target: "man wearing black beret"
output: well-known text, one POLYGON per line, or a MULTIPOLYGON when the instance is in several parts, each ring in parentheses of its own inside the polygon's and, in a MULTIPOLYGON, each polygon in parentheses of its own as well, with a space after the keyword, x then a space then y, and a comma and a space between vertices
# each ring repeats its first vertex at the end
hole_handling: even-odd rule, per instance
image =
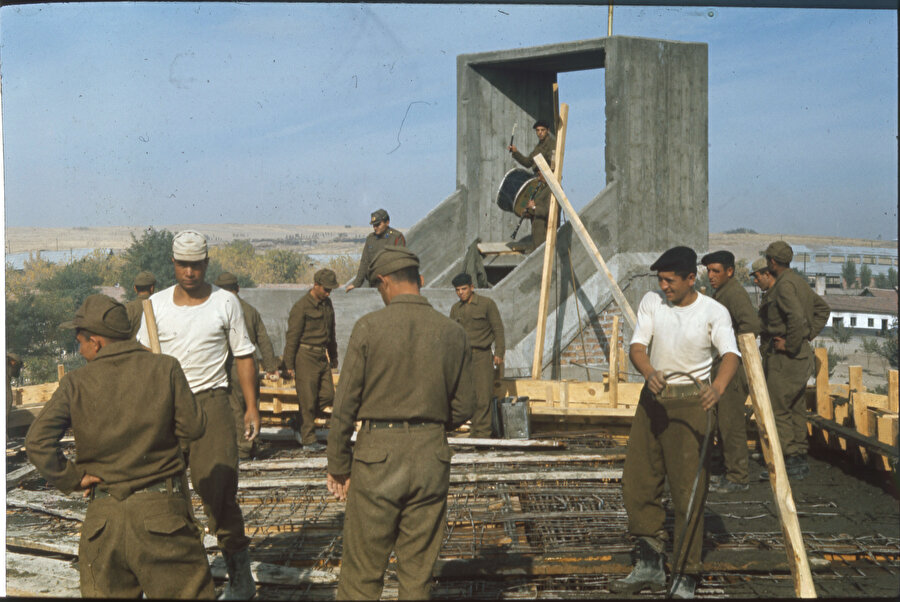
POLYGON ((665 529, 665 511, 662 502, 665 481, 668 480, 675 516, 675 531, 673 573, 681 576, 671 589, 675 598, 693 597, 700 571, 703 530, 703 508, 707 486, 706 470, 702 472, 693 506, 690 510, 691 522, 685 527, 693 482, 700 462, 700 450, 707 423, 706 414, 718 401, 735 373, 739 355, 729 315, 725 307, 694 290, 697 256, 691 248, 675 247, 665 252, 650 268, 658 273, 658 282, 663 295, 650 291, 641 300, 630 348, 630 359, 646 380, 630 431, 623 476, 623 494, 630 534, 638 539, 636 563, 630 575, 611 584, 613 591, 634 593, 646 588, 663 588, 666 582, 663 559, 663 553, 668 535, 665 529), (710 383, 713 359, 717 354, 722 358, 716 378, 710 383), (698 390, 694 378, 702 384, 698 390))
MULTIPOLYGON (((717 420, 725 468, 724 479, 716 483, 712 490, 721 493, 732 493, 749 490, 748 456, 745 411, 745 404, 749 391, 744 371, 739 364, 737 372, 717 405, 717 420)), ((760 322, 747 293, 734 276, 734 255, 725 249, 705 255, 700 262, 707 268, 708 279, 715 292, 713 298, 724 306, 730 314, 735 335, 749 333, 758 336, 760 329, 760 322)), ((714 376, 718 369, 718 362, 713 371, 714 376)))
POLYGON ((538 143, 530 154, 526 156, 519 152, 515 145, 508 146, 508 149, 516 161, 527 168, 532 168, 537 171, 534 160, 535 155, 541 154, 552 169, 554 164, 556 145, 556 138, 550 134, 549 124, 543 120, 538 120, 533 126, 538 138, 538 143))

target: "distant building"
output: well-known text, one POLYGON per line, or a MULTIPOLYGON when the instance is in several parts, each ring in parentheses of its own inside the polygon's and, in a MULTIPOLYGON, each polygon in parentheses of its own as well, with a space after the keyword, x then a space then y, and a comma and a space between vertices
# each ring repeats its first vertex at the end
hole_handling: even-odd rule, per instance
POLYGON ((859 295, 824 295, 823 299, 827 302, 831 310, 831 314, 826 325, 826 331, 837 324, 850 329, 856 334, 876 334, 886 332, 898 317, 898 292, 894 289, 879 289, 866 287, 859 295))
MULTIPOLYGON (((825 288, 842 288, 842 270, 845 263, 851 261, 857 264, 857 272, 862 265, 868 266, 873 276, 881 274, 887 275, 889 269, 898 270, 898 248, 883 248, 856 246, 821 246, 813 248, 798 244, 793 246, 794 256, 791 263, 791 267, 806 274, 811 284, 815 284, 816 277, 824 278, 825 288)), ((870 283, 861 283, 864 288, 870 283)), ((852 282, 847 285, 852 286, 852 282)))

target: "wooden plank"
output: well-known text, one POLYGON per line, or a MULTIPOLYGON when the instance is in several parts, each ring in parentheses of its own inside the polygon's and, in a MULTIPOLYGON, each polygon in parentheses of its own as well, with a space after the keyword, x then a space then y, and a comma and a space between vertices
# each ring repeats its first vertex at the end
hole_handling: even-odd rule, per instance
POLYGON ((816 407, 818 415, 830 420, 834 419, 834 409, 832 403, 829 385, 828 372, 829 367, 828 363, 827 348, 815 348, 816 364, 816 407))
POLYGON ((26 407, 33 404, 42 404, 46 403, 57 389, 59 384, 58 382, 53 382, 36 385, 30 385, 21 388, 22 407, 26 407))
POLYGON ((609 347, 610 351, 609 358, 609 375, 608 379, 609 401, 610 406, 614 408, 618 406, 618 368, 619 360, 618 356, 619 318, 616 314, 613 318, 611 337, 609 341, 609 347))
POLYGON ((51 538, 47 537, 36 537, 31 533, 6 530, 6 544, 13 547, 38 552, 48 552, 73 557, 77 557, 79 548, 79 537, 75 536, 61 536, 57 535, 51 538))
POLYGON ((26 508, 67 519, 84 521, 88 501, 81 497, 81 493, 68 496, 54 493, 31 491, 20 489, 15 489, 7 492, 7 507, 13 507, 26 508))
MULTIPOLYGON (((551 194, 547 230, 541 276, 541 286, 539 296, 538 316, 535 333, 535 345, 531 376, 535 379, 539 379, 542 373, 543 363, 544 340, 546 332, 546 324, 549 302, 549 297, 553 266, 556 250, 556 244, 558 224, 558 200, 551 194)), ((557 140, 555 164, 556 173, 552 177, 557 182, 561 181, 564 158, 569 106, 563 103, 558 114, 557 140)), ((558 105, 558 85, 554 83, 554 94, 558 105)), ((544 174, 545 180, 548 174, 544 174)))
POLYGON ((65 366, 62 364, 58 364, 57 367, 57 377, 58 381, 62 379, 65 375, 65 366))
POLYGON ((70 561, 15 553, 7 551, 6 560, 7 595, 12 596, 37 597, 58 597, 73 598, 80 597, 80 576, 77 570, 70 561))
POLYGON ((876 434, 878 441, 896 448, 898 445, 898 414, 881 412, 877 417, 876 428, 876 434))
POLYGON ((157 354, 161 354, 161 347, 158 335, 157 323, 156 321, 152 303, 149 298, 142 300, 142 307, 144 319, 152 353, 157 354))
MULTIPOLYGON (((849 366, 849 387, 850 409, 852 413, 853 423, 854 428, 863 435, 869 434, 860 429, 865 429, 867 424, 866 408, 865 403, 859 398, 858 394, 866 390, 862 382, 862 366, 849 366)), ((868 450, 863 446, 859 446, 859 452, 864 464, 868 461, 868 450)))
POLYGON ((542 156, 538 155, 533 158, 547 181, 548 185, 567 215, 572 226, 573 230, 588 250, 588 254, 594 262, 600 274, 605 277, 619 308, 632 330, 636 327, 636 316, 625 296, 606 264, 596 245, 563 191, 559 183, 550 178, 551 173, 547 164, 542 156))
POLYGON ((828 430, 858 445, 862 445, 871 451, 885 456, 892 459, 896 463, 900 458, 900 453, 895 446, 891 446, 884 443, 873 437, 868 437, 858 432, 855 428, 843 425, 833 421, 829 421, 819 416, 811 414, 808 418, 810 422, 814 423, 817 427, 828 430))
POLYGON ((478 250, 482 255, 497 254, 522 254, 524 247, 523 243, 507 242, 482 242, 477 245, 478 250))
POLYGON ((580 407, 570 406, 564 409, 558 406, 529 402, 532 415, 549 416, 579 416, 590 417, 631 418, 634 416, 637 406, 620 406, 613 408, 607 406, 603 407, 580 407))
POLYGON ((898 370, 889 370, 888 375, 888 410, 893 413, 897 413, 900 412, 900 402, 897 401, 900 399, 900 384, 898 384, 898 370))
POLYGON ((11 472, 7 473, 6 486, 7 490, 17 487, 24 481, 37 475, 36 468, 29 463, 11 472))
POLYGON ((745 370, 747 375, 753 405, 758 421, 762 446, 767 449, 766 458, 770 476, 770 482, 776 502, 776 507, 784 535, 785 548, 790 566, 796 595, 805 598, 816 597, 815 589, 792 494, 785 467, 759 351, 756 345, 755 337, 751 332, 737 336, 745 370))

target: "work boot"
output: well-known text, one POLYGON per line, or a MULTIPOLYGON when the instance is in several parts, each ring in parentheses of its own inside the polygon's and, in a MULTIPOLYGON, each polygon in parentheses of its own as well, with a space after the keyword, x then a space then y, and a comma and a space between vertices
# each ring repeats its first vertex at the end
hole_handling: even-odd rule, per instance
POLYGON ((228 579, 224 591, 218 599, 225 600, 250 600, 256 593, 256 586, 251 571, 248 547, 240 551, 231 553, 223 550, 224 559, 226 564, 228 579))
POLYGON ((690 575, 677 575, 672 592, 672 598, 679 599, 693 599, 695 594, 696 585, 698 580, 696 576, 690 575))
POLYGON ((637 544, 636 562, 629 576, 609 583, 612 592, 629 594, 638 592, 649 587, 654 591, 659 590, 665 590, 666 580, 662 554, 655 551, 645 539, 639 538, 637 544))
POLYGON ((317 441, 310 444, 304 444, 301 449, 305 452, 320 452, 326 450, 326 446, 317 441))
POLYGON ((808 476, 810 472, 809 465, 805 454, 794 454, 786 457, 785 460, 786 468, 788 476, 796 480, 801 480, 808 476))
POLYGON ((723 478, 721 482, 716 486, 710 488, 712 492, 728 494, 749 491, 749 483, 737 483, 723 478))

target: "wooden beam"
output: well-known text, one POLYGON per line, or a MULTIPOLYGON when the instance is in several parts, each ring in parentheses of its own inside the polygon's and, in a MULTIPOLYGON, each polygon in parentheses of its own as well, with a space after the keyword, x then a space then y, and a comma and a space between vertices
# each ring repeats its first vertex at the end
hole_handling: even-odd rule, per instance
POLYGON ((152 303, 149 298, 142 300, 142 308, 147 332, 150 343, 150 348, 153 353, 158 354, 162 353, 158 335, 157 325, 153 308, 152 303))
POLYGON ((834 419, 834 410, 831 398, 828 376, 829 364, 826 348, 815 348, 816 366, 816 406, 818 415, 830 420, 834 419))
POLYGON ((900 384, 898 384, 898 370, 889 370, 888 375, 888 410, 893 413, 897 413, 900 412, 900 403, 897 402, 900 400, 900 384))
POLYGON ((563 191, 559 183, 553 180, 549 167, 541 155, 536 155, 534 159, 536 164, 547 181, 548 185, 566 213, 575 233, 586 247, 600 274, 605 277, 611 289, 613 295, 630 328, 634 330, 636 323, 636 315, 624 295, 606 264, 596 245, 563 191))
MULTIPOLYGON (((539 299, 538 318, 535 333, 535 344, 531 376, 535 379, 540 379, 542 375, 544 342, 549 301, 549 295, 556 244, 558 224, 558 199, 551 194, 543 262, 539 299)), ((555 172, 552 178, 557 182, 561 182, 569 108, 567 104, 563 104, 558 114, 557 141, 555 159, 555 172)), ((554 83, 554 93, 558 100, 558 85, 554 83)), ((544 174, 545 180, 548 175, 544 174)))
POLYGON ((62 379, 65 375, 65 366, 62 364, 58 364, 57 367, 57 375, 58 381, 62 379))
POLYGON ((756 415, 762 446, 769 449, 766 455, 770 478, 770 482, 776 502, 776 507, 784 535, 785 548, 793 579, 795 592, 798 597, 808 598, 817 597, 805 549, 790 485, 787 476, 759 351, 756 345, 755 337, 751 332, 737 336, 750 389, 751 398, 756 415))
MULTIPOLYGON (((854 428, 863 435, 869 435, 865 431, 867 420, 865 403, 860 399, 858 394, 866 390, 862 382, 862 366, 849 366, 849 396, 854 428)), ((864 463, 868 461, 868 450, 863 446, 859 446, 859 453, 864 463)))
POLYGON ((619 350, 618 346, 619 330, 619 318, 616 314, 613 318, 611 337, 609 341, 609 374, 608 378, 609 386, 609 405, 614 408, 618 406, 618 367, 619 359, 618 354, 619 350))

